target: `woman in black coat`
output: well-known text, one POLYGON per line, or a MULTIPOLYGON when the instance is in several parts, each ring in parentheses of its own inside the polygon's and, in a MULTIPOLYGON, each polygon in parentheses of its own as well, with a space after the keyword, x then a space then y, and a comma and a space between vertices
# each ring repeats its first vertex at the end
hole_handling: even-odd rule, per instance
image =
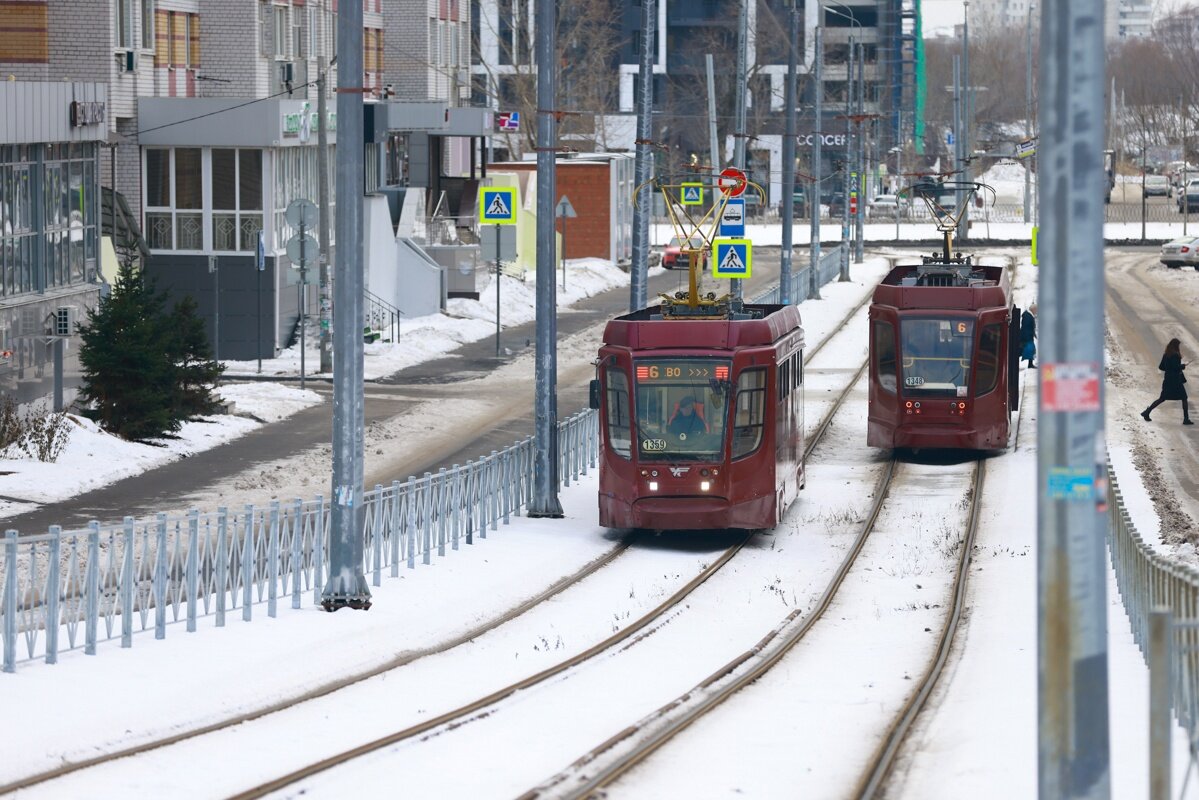
POLYGON ((1186 381, 1183 371, 1186 365, 1182 363, 1180 351, 1180 340, 1176 338, 1168 343, 1158 368, 1164 372, 1163 382, 1160 397, 1142 412, 1142 416, 1146 421, 1150 421, 1150 412, 1163 402, 1170 400, 1181 400, 1184 416, 1183 425, 1189 425, 1193 424, 1189 416, 1188 398, 1184 385, 1186 381))

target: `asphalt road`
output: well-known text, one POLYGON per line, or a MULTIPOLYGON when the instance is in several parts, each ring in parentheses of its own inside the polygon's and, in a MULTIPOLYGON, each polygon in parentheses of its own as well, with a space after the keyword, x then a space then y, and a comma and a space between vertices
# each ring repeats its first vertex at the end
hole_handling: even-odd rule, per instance
MULTIPOLYGON (((281 422, 268 425, 234 441, 58 503, 3 520, 2 527, 27 533, 44 531, 53 523, 69 529, 85 526, 90 520, 116 521, 127 515, 140 519, 165 509, 189 507, 188 497, 221 480, 263 464, 283 460, 332 440, 331 384, 310 382, 309 387, 326 397, 324 403, 304 410, 281 422)), ((535 322, 504 330, 501 341, 508 352, 497 360, 493 337, 464 345, 447 355, 412 367, 367 386, 365 408, 366 424, 402 415, 409 407, 436 397, 450 402, 464 393, 455 386, 486 373, 534 348, 535 322)), ((462 442, 459 450, 414 459, 402 476, 368 476, 368 484, 446 467, 501 448, 533 433, 532 390, 530 386, 527 412, 514 418, 498 418, 478 435, 462 442)), ((629 289, 620 287, 574 304, 572 313, 560 315, 557 330, 561 339, 628 311, 629 289)), ((778 278, 779 248, 755 249, 754 276, 744 283, 747 298, 770 287, 778 278)), ((587 383, 559 384, 558 403, 560 417, 566 416, 587 405, 587 383)), ((650 278, 649 297, 687 287, 686 271, 673 271, 650 278)), ((806 260, 797 251, 796 268, 806 260)))

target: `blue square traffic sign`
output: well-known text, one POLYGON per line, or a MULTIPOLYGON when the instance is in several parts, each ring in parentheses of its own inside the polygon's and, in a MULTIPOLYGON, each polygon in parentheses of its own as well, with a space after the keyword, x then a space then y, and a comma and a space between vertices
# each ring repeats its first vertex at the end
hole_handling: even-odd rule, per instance
POLYGON ((484 224, 516 224, 516 189, 512 187, 480 187, 478 204, 479 214, 479 223, 484 224))
POLYGON ((716 278, 732 278, 737 279, 750 277, 752 264, 752 242, 746 239, 732 238, 728 239, 717 239, 713 241, 714 258, 712 276, 716 278))
POLYGON ((720 237, 743 237, 745 233, 745 200, 736 198, 728 200, 722 212, 719 229, 720 237))

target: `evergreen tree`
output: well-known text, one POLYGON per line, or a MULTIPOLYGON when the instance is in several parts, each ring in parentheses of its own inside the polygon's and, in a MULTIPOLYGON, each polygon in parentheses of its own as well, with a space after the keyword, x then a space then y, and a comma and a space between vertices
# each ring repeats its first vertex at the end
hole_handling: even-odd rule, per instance
POLYGON ((213 359, 204 323, 196 314, 197 305, 193 297, 188 295, 174 306, 170 319, 171 338, 168 356, 176 371, 173 396, 172 411, 176 419, 183 420, 215 413, 219 407, 211 389, 224 370, 223 366, 213 359))
POLYGON ((172 407, 177 370, 167 354, 164 344, 172 338, 167 326, 169 318, 163 313, 164 300, 133 267, 131 260, 122 264, 111 295, 88 313, 88 322, 78 328, 82 339, 80 354, 84 380, 80 397, 91 407, 86 413, 107 430, 128 439, 137 440, 159 436, 179 429, 179 420, 172 407))

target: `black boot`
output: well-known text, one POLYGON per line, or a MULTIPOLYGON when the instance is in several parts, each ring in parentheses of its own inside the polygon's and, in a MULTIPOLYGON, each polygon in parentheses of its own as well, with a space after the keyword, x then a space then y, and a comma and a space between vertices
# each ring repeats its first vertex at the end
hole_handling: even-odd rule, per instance
POLYGON ((1146 410, 1141 412, 1141 415, 1145 421, 1151 421, 1150 415, 1148 410, 1146 410))

